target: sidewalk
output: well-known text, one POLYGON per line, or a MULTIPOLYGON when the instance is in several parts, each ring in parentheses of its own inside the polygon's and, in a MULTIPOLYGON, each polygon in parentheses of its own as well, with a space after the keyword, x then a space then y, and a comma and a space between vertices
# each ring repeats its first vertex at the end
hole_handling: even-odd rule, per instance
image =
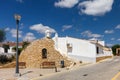
MULTIPOLYGON (((6 69, 0 69, 0 80, 29 80, 33 78, 36 78, 41 76, 50 75, 56 73, 54 68, 52 69, 42 69, 38 68, 26 69, 20 69, 19 72, 21 75, 20 77, 15 77, 15 68, 6 68, 8 69, 4 68, 6 69)), ((67 70, 64 68, 58 68, 58 72, 61 72, 67 70)))
POLYGON ((50 75, 62 72, 70 70, 76 69, 83 66, 90 64, 88 63, 83 63, 81 64, 77 64, 72 66, 68 68, 57 68, 57 72, 56 73, 55 68, 49 69, 45 69, 35 68, 31 68, 19 69, 19 73, 22 75, 19 77, 15 77, 15 68, 6 68, 0 69, 0 80, 30 80, 44 76, 50 75))

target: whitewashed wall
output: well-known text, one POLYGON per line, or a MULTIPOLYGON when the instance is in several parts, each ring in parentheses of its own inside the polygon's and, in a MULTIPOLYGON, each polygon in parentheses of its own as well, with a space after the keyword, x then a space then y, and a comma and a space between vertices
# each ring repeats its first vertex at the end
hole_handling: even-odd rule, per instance
MULTIPOLYGON (((12 54, 16 53, 11 49, 14 47, 11 46, 9 50, 8 48, 8 53, 12 53, 10 54, 14 53, 12 54)), ((0 53, 4 53, 4 48, 0 47, 0 53)))
POLYGON ((65 56, 69 55, 67 53, 67 47, 66 43, 67 45, 66 38, 58 38, 58 42, 57 43, 58 49, 62 55, 67 55, 65 56))
POLYGON ((0 53, 3 53, 4 52, 4 48, 0 47, 0 53))
MULTIPOLYGON (((68 37, 57 37, 52 39, 55 41, 55 46, 58 51, 61 51, 59 52, 63 55, 65 55, 74 59, 81 61, 92 62, 96 62, 96 57, 98 57, 112 55, 112 51, 105 51, 104 52, 103 47, 99 46, 95 43, 91 43, 91 41, 80 39, 68 37), (99 48, 99 52, 97 55, 97 51, 96 49, 97 45, 99 48), (67 45, 67 44, 71 44, 70 45, 69 51, 67 45)), ((105 45, 104 41, 96 41, 103 46, 105 45)))
POLYGON ((95 62, 96 60, 96 46, 95 45, 90 43, 89 41, 85 40, 72 38, 68 37, 67 40, 68 43, 71 43, 73 48, 72 53, 68 53, 68 55, 81 61, 91 62, 95 62))
POLYGON ((112 51, 111 49, 111 51, 103 50, 102 48, 102 52, 96 55, 96 57, 109 56, 113 56, 112 51))
POLYGON ((78 39, 68 37, 67 39, 67 43, 71 43, 73 48, 73 50, 71 54, 74 55, 76 55, 88 57, 96 57, 95 52, 96 54, 96 49, 94 44, 92 44, 86 40, 78 39))
MULTIPOLYGON (((95 45, 90 43, 89 41, 85 40, 79 39, 68 37, 60 37, 56 40, 58 41, 55 41, 55 44, 57 44, 58 49, 62 55, 66 55, 73 58, 77 60, 93 62, 97 61, 96 60, 96 46, 95 45), (68 52, 67 45, 67 44, 71 44, 72 46, 72 51, 70 52, 68 52)), ((53 40, 55 40, 54 38, 53 40)))
POLYGON ((105 42, 103 41, 99 41, 97 42, 103 46, 105 46, 105 42))

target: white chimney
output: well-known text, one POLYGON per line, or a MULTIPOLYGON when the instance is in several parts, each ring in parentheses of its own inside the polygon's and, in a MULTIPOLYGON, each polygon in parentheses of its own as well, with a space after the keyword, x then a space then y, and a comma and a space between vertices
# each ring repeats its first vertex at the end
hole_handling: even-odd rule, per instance
POLYGON ((46 30, 45 33, 45 37, 50 38, 51 36, 51 32, 48 30, 46 30))

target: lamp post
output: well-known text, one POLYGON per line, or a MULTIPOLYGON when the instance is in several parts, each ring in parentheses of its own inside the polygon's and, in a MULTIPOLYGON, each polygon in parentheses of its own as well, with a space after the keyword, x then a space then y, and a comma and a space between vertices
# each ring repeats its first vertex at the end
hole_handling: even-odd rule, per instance
POLYGON ((18 55, 18 36, 19 38, 18 34, 19 24, 19 22, 21 18, 21 16, 17 14, 14 15, 16 22, 16 27, 17 31, 16 35, 17 33, 16 42, 16 72, 15 76, 18 76, 16 77, 20 76, 19 70, 19 66, 18 55))

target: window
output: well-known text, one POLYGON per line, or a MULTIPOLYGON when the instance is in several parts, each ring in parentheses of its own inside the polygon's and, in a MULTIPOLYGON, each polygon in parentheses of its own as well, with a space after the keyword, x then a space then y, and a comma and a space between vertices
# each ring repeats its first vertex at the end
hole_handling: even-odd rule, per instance
POLYGON ((71 43, 67 43, 67 47, 72 47, 72 44, 71 43))
POLYGON ((72 53, 72 44, 71 43, 67 43, 67 51, 68 53, 72 53))
POLYGON ((42 50, 42 58, 45 59, 47 58, 47 49, 45 48, 43 49, 42 50))
POLYGON ((99 53, 99 47, 96 47, 96 51, 98 55, 99 53))

